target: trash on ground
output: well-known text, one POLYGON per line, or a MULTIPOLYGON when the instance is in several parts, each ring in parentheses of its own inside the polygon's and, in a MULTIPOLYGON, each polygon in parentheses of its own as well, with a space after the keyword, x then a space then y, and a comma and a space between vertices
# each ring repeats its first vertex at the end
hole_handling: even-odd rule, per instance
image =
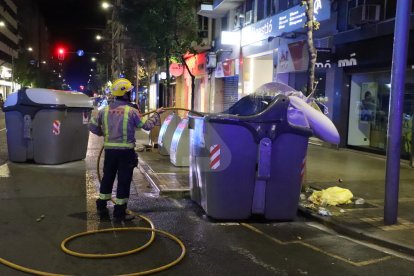
POLYGON ((314 191, 310 197, 309 196, 308 200, 318 205, 323 205, 323 206, 327 205, 334 206, 341 204, 347 204, 353 202, 350 200, 354 197, 353 196, 352 192, 348 189, 346 189, 335 186, 336 187, 332 187, 319 191, 314 191))
POLYGON ((308 273, 309 272, 299 269, 298 268, 298 272, 303 275, 307 275, 308 273))
POLYGON ((347 212, 343 209, 340 209, 341 214, 342 213, 343 213, 347 212))
POLYGON ((305 193, 310 193, 314 191, 311 187, 307 186, 306 188, 305 186, 305 193))
POLYGON ((306 200, 306 195, 303 193, 301 193, 300 196, 300 200, 306 200))
POLYGON ((355 200, 355 205, 361 205, 365 204, 365 200, 362 198, 357 198, 359 199, 355 200))
POLYGON ((300 203, 301 206, 305 208, 310 209, 312 210, 317 209, 316 205, 312 203, 300 203))
POLYGON ((318 212, 319 215, 326 216, 330 216, 332 215, 330 211, 322 207, 319 207, 318 212))

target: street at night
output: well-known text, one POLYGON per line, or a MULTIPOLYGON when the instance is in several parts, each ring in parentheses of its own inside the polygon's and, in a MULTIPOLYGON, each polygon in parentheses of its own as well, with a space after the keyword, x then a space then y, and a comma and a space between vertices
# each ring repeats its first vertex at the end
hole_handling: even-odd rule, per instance
MULTIPOLYGON (((147 181, 140 171, 135 169, 129 209, 151 219, 157 229, 167 231, 182 240, 187 250, 186 255, 178 265, 158 274, 163 275, 376 275, 410 275, 413 271, 413 257, 368 243, 359 241, 336 233, 316 221, 303 217, 300 213, 292 222, 271 222, 260 219, 243 221, 216 221, 208 218, 203 210, 184 193, 160 196, 158 191, 147 181)), ((44 166, 33 164, 16 164, 2 161, 1 192, 3 214, 0 219, 2 247, 2 258, 22 266, 51 273, 71 275, 110 275, 131 273, 163 266, 179 256, 180 248, 173 242, 159 235, 151 246, 143 251, 129 256, 99 260, 85 259, 66 255, 60 248, 61 241, 69 236, 80 232, 115 227, 149 226, 139 219, 123 224, 117 224, 99 217, 94 209, 98 190, 96 162, 101 143, 97 137, 91 135, 86 160, 55 166, 44 166), (43 215, 43 220, 36 221, 43 215)), ((113 253, 132 249, 145 243, 150 235, 137 232, 121 232, 82 237, 69 244, 71 249, 85 253, 113 253)), ((1 265, 0 275, 20 275, 25 274, 1 265)), ((0 157, 4 158, 8 154, 3 147, 0 157)), ((322 175, 307 176, 322 179, 322 175)), ((0 139, 6 139, 3 130, 0 139)))
POLYGON ((0 6, 0 275, 343 275, 414 275, 414 74, 413 33, 414 8, 410 0, 337 1, 329 0, 107 0, 3 0, 0 6))

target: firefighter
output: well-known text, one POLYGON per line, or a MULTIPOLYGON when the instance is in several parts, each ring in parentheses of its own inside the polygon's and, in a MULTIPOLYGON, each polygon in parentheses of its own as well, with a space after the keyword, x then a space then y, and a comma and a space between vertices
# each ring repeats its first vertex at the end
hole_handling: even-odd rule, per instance
POLYGON ((96 135, 104 137, 104 141, 105 157, 103 171, 103 176, 100 187, 99 199, 95 200, 98 213, 103 217, 108 216, 107 201, 111 199, 113 185, 116 175, 118 175, 118 182, 114 209, 113 214, 114 220, 118 222, 132 220, 134 216, 127 214, 126 211, 134 167, 138 166, 138 158, 135 149, 135 132, 136 128, 142 128, 148 131, 160 123, 160 114, 165 111, 161 107, 146 121, 142 120, 137 109, 130 106, 130 96, 133 86, 131 82, 123 77, 115 81, 111 87, 111 93, 116 99, 99 112, 96 118, 92 118, 89 125, 89 130, 96 135))

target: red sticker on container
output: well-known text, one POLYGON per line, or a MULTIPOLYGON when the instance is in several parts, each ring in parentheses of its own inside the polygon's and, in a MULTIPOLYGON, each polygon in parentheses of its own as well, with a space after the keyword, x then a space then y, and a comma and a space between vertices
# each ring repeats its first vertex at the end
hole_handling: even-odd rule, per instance
POLYGON ((210 169, 215 170, 220 166, 220 145, 218 144, 216 144, 210 147, 210 169))
POLYGON ((58 120, 54 120, 53 123, 53 128, 52 130, 53 134, 58 135, 60 134, 60 130, 61 122, 58 120))

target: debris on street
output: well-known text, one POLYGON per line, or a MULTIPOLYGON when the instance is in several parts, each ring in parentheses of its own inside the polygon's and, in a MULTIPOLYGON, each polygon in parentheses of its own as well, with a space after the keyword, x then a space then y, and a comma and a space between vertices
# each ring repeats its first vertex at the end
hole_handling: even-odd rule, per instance
POLYGON ((327 206, 325 205, 335 206, 341 204, 347 204, 353 202, 350 200, 354 197, 353 196, 352 192, 348 189, 346 189, 335 186, 336 187, 332 187, 319 191, 314 191, 310 197, 309 196, 308 200, 318 205, 327 206))
POLYGON ((355 200, 355 205, 361 205, 365 204, 365 200, 362 198, 357 198, 359 199, 355 200))
POLYGON ((330 211, 325 208, 321 207, 319 207, 318 210, 318 214, 324 216, 331 216, 332 214, 330 211))

